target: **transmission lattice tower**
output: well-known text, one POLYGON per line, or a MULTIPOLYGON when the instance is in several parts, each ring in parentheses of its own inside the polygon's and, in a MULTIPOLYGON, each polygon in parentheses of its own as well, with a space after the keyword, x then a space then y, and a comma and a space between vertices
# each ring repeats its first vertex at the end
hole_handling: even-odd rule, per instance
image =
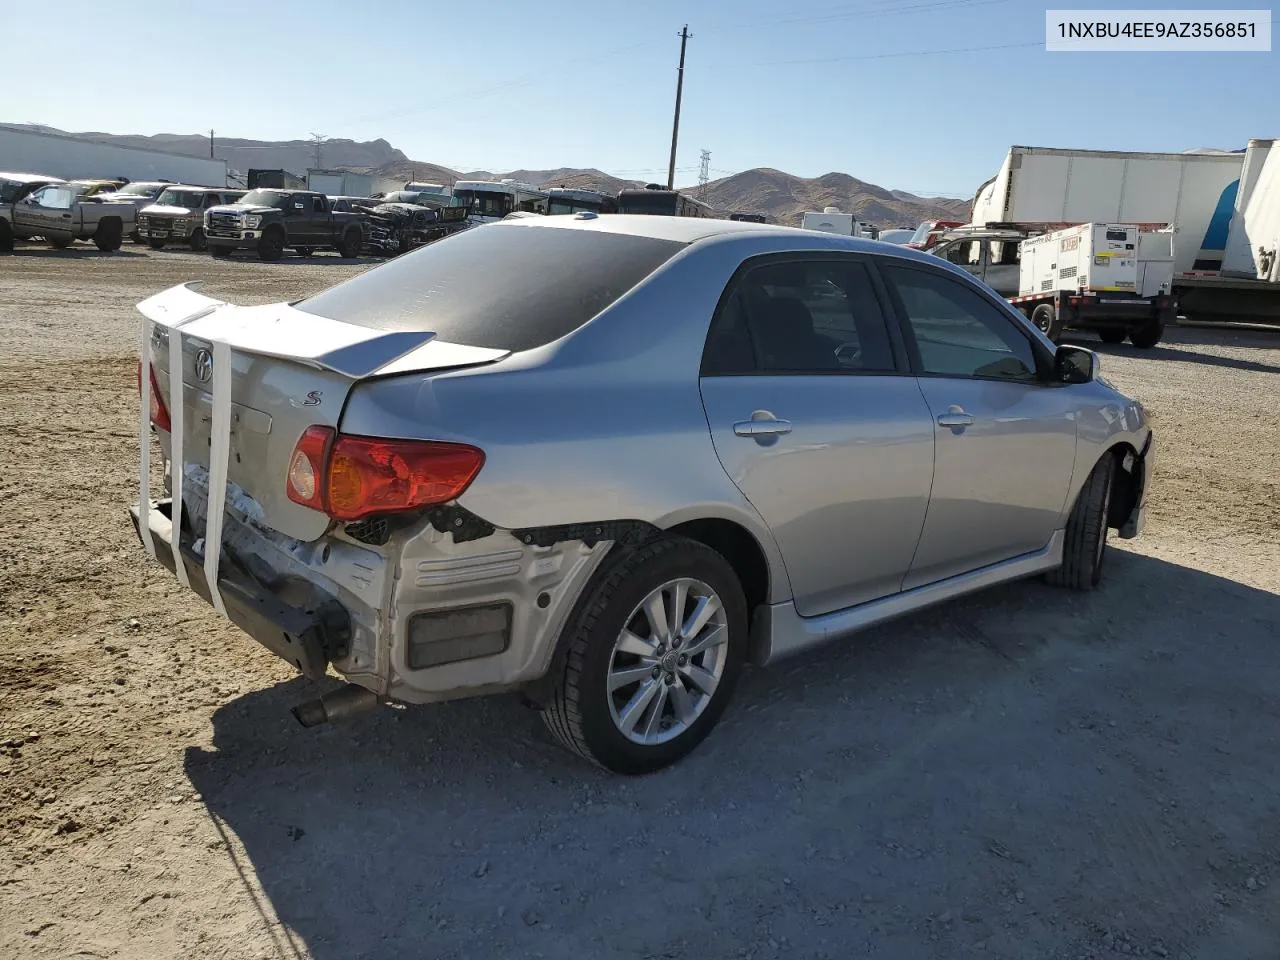
POLYGON ((700 163, 698 185, 698 190, 700 198, 709 180, 709 166, 711 154, 710 150, 702 149, 700 157, 700 163))

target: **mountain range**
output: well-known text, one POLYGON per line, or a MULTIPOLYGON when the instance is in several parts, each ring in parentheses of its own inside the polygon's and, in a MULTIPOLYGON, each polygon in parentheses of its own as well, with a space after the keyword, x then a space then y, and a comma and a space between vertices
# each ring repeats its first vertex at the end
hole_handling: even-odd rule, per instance
MULTIPOLYGON (((885 228, 914 225, 925 219, 968 219, 971 203, 969 199, 928 198, 867 183, 845 173, 831 172, 815 178, 803 178, 773 168, 755 168, 684 190, 722 213, 763 213, 776 223, 798 226, 802 213, 833 206, 885 228)), ((505 177, 542 186, 580 187, 614 193, 621 189, 643 185, 643 181, 624 180, 593 168, 560 168, 547 170, 483 171, 457 171, 431 162, 414 160, 384 139, 360 142, 348 139, 274 141, 218 137, 213 142, 215 154, 241 173, 251 168, 282 168, 304 176, 307 168, 343 169, 383 177, 450 184, 457 179, 496 179, 505 177)), ((70 134, 53 128, 22 124, 12 126, 115 144, 201 157, 210 155, 210 139, 202 135, 160 134, 149 136, 83 132, 70 134)))

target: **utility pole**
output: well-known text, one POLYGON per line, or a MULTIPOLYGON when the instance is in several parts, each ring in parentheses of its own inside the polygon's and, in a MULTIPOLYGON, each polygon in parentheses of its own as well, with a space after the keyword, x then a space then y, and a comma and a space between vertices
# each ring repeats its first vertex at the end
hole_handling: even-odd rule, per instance
POLYGON ((209 138, 210 158, 213 159, 214 157, 214 135, 215 131, 211 129, 209 134, 209 138))
POLYGON ((674 174, 675 170, 679 123, 686 49, 687 41, 690 37, 686 23, 680 34, 681 42, 674 116, 673 129, 667 189, 674 189, 674 174))
POLYGON ((710 150, 702 149, 700 157, 700 163, 698 185, 698 196, 700 200, 705 192, 705 188, 709 180, 709 165, 711 154, 710 150))

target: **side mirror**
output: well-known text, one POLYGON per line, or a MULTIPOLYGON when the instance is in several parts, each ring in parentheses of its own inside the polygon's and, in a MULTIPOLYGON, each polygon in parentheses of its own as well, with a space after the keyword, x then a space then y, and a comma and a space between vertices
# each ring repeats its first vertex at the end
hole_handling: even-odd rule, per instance
POLYGON ((1064 344, 1057 347, 1054 358, 1054 369, 1055 379, 1061 382, 1071 384, 1087 383, 1093 381, 1097 374, 1099 364, 1097 354, 1093 351, 1085 348, 1064 344))

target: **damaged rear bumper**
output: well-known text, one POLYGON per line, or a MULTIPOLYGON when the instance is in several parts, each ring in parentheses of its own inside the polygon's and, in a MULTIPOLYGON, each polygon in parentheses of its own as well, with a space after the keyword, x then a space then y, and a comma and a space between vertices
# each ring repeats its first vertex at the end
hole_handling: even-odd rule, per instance
MULTIPOLYGON (((324 676, 331 659, 342 654, 350 639, 350 625, 340 605, 336 603, 309 609, 294 607, 276 598, 247 572, 225 559, 218 573, 217 586, 229 620, 273 653, 292 664, 303 674, 314 679, 324 676)), ((174 534, 171 499, 153 501, 144 522, 136 505, 130 508, 130 517, 141 540, 141 523, 146 522, 150 531, 156 560, 174 574, 178 558, 184 564, 191 589, 206 602, 212 604, 210 589, 204 573, 202 557, 174 534), (179 540, 178 550, 173 547, 175 539, 179 540)))

